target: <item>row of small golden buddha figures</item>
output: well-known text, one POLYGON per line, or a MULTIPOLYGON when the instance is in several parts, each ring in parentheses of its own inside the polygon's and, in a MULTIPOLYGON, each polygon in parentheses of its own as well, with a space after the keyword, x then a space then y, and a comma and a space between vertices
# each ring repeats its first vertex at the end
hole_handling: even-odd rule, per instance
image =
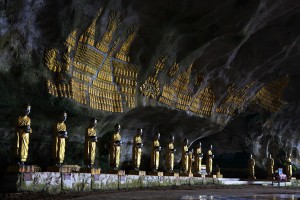
MULTIPOLYGON (((28 157, 29 136, 32 132, 31 125, 31 121, 28 115, 31 110, 31 106, 27 103, 24 107, 23 114, 18 118, 16 132, 17 141, 16 146, 16 154, 20 161, 19 165, 24 165, 28 157)), ((188 140, 184 138, 184 142, 182 148, 182 157, 181 161, 182 165, 182 171, 185 173, 192 173, 192 170, 196 173, 201 173, 201 166, 203 155, 200 142, 196 147, 195 150, 188 150, 188 140), (193 164, 195 161, 194 169, 192 169, 193 164)), ((58 166, 63 165, 65 154, 66 138, 68 137, 66 124, 64 123, 67 118, 67 113, 63 112, 55 127, 54 148, 53 154, 58 166)), ((97 119, 93 118, 90 122, 90 124, 85 133, 85 150, 84 157, 85 163, 88 167, 92 167, 94 164, 96 152, 96 148, 97 136, 95 128, 97 124, 97 119)), ((121 128, 120 124, 115 124, 115 131, 111 138, 110 157, 110 166, 117 170, 120 164, 121 148, 122 141, 120 132, 121 128)), ((142 148, 143 147, 142 136, 143 130, 139 127, 133 141, 132 161, 134 169, 139 170, 141 162, 142 148)), ((160 138, 160 133, 157 131, 152 142, 151 161, 151 167, 153 171, 157 171, 159 167, 161 147, 159 142, 160 138)), ((174 168, 174 157, 176 150, 174 147, 174 136, 169 136, 169 142, 167 147, 166 164, 168 172, 173 172, 174 168)), ((212 172, 213 160, 212 145, 210 145, 206 155, 206 171, 209 176, 212 172)), ((249 176, 250 179, 255 179, 255 160, 251 154, 248 162, 249 176)), ((267 169, 268 177, 274 177, 274 160, 270 153, 267 162, 267 169)), ((292 178, 292 173, 291 154, 289 154, 286 159, 286 172, 287 178, 292 178)))
MULTIPOLYGON (((27 103, 24 107, 23 114, 18 118, 16 130, 16 154, 19 159, 19 165, 23 166, 28 157, 29 141, 29 136, 32 132, 31 125, 31 120, 28 116, 31 110, 31 106, 27 103)), ((53 155, 56 162, 57 166, 61 166, 63 164, 65 156, 66 138, 68 137, 66 124, 64 123, 67 118, 67 113, 63 112, 55 126, 54 136, 54 144, 53 155)), ((85 133, 85 150, 84 157, 85 163, 88 167, 92 167, 94 165, 96 150, 97 137, 95 127, 97 124, 97 119, 93 118, 90 122, 90 124, 85 133)), ((196 147, 195 151, 189 151, 188 146, 188 140, 185 138, 182 150, 182 166, 183 172, 187 173, 187 172, 191 173, 193 160, 196 162, 195 169, 197 173, 201 173, 201 163, 203 156, 201 149, 201 143, 196 147)), ((121 128, 120 124, 115 124, 115 131, 111 138, 110 157, 110 164, 113 169, 118 169, 120 164, 121 148, 122 141, 120 132, 121 128)), ((134 138, 133 143, 132 161, 135 170, 139 170, 141 161, 143 143, 142 140, 142 129, 139 128, 134 138)), ((160 133, 156 133, 152 143, 151 164, 153 171, 157 171, 159 167, 160 155, 161 148, 159 140, 160 138, 160 133)), ((171 173, 174 169, 174 155, 176 151, 174 147, 174 136, 170 136, 170 140, 168 144, 166 162, 167 160, 167 168, 171 173)), ((207 153, 208 158, 206 164, 206 169, 208 174, 211 174, 212 170, 212 160, 213 156, 212 151, 212 147, 211 145, 207 153)))

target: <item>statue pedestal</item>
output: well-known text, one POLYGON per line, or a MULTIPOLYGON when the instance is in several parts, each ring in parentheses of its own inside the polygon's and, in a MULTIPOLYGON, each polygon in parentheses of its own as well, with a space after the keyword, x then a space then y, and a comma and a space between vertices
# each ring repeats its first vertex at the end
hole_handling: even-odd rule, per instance
POLYGON ((80 170, 80 166, 76 165, 62 165, 61 167, 55 166, 51 166, 47 167, 47 171, 50 172, 54 172, 69 173, 75 172, 76 173, 77 171, 77 174, 80 170))
POLYGON ((153 171, 152 172, 148 172, 147 175, 158 176, 164 176, 164 173, 163 172, 153 171))
POLYGON ((111 170, 107 172, 109 173, 107 174, 116 174, 121 176, 125 175, 125 170, 111 170))
POLYGON ((223 178, 223 174, 219 173, 217 173, 216 176, 218 178, 223 178))
POLYGON ((132 170, 128 173, 131 175, 135 175, 144 176, 146 175, 146 171, 132 170))
POLYGON ((170 172, 166 172, 165 171, 164 176, 170 176, 179 177, 179 173, 170 172))
POLYGON ((205 177, 210 178, 217 178, 217 175, 205 175, 205 177))
POLYGON ((205 175, 204 174, 194 173, 193 176, 196 177, 200 177, 205 178, 205 175))
POLYGON ((188 177, 193 177, 193 174, 191 173, 179 173, 179 176, 188 177))
POLYGON ((41 170, 41 168, 39 166, 35 165, 26 165, 22 166, 16 165, 10 165, 12 166, 8 166, 7 171, 9 173, 16 173, 31 172, 40 172, 41 170))
POLYGON ((288 177, 287 180, 289 181, 293 181, 294 180, 295 182, 296 178, 297 177, 288 177))
POLYGON ((99 168, 81 168, 80 171, 82 173, 87 173, 96 174, 100 174, 101 173, 101 169, 99 168))

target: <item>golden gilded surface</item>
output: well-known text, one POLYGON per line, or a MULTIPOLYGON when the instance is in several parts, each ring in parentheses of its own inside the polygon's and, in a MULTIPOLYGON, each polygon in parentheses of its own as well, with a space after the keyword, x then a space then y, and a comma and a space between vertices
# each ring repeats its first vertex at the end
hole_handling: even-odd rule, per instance
POLYGON ((195 151, 194 151, 195 167, 195 173, 199 173, 200 175, 201 171, 202 161, 203 156, 201 147, 196 147, 195 151))
POLYGON ((167 170, 171 172, 174 170, 174 144, 173 142, 169 142, 168 145, 166 159, 167 170))
POLYGON ((121 145, 120 147, 121 136, 120 132, 115 132, 112 136, 111 140, 112 142, 110 152, 110 163, 111 167, 115 168, 119 168, 120 162, 120 153, 121 145))
POLYGON ((169 85, 165 84, 163 87, 163 91, 162 94, 159 99, 160 102, 172 107, 183 110, 188 110, 189 108, 188 106, 190 105, 192 97, 190 93, 188 92, 188 88, 190 81, 190 77, 192 68, 192 64, 186 71, 176 77, 176 79, 169 85))
POLYGON ((183 172, 187 173, 186 172, 188 171, 189 165, 189 158, 188 147, 187 145, 183 145, 182 148, 182 158, 181 160, 182 164, 182 168, 183 172))
POLYGON ((46 52, 45 57, 45 63, 51 71, 58 73, 57 80, 48 79, 47 83, 48 89, 48 93, 58 97, 64 97, 72 99, 79 103, 89 106, 94 109, 111 112, 123 112, 124 106, 130 109, 136 107, 136 100, 137 78, 138 71, 137 67, 129 63, 129 59, 128 55, 130 47, 136 35, 139 26, 133 26, 129 31, 128 37, 122 44, 120 49, 114 57, 119 40, 113 42, 113 36, 120 23, 120 13, 116 12, 111 12, 109 17, 107 29, 103 35, 102 39, 97 43, 95 40, 95 36, 97 21, 103 9, 100 9, 86 30, 77 38, 78 32, 75 30, 67 37, 65 44, 68 50, 64 53, 62 62, 57 60, 58 52, 55 48, 46 52), (113 43, 112 48, 110 43, 113 43))
POLYGON ((249 178, 252 179, 256 179, 255 174, 255 162, 254 158, 250 157, 250 159, 248 161, 248 168, 249 178))
POLYGON ((100 42, 96 44, 96 48, 105 53, 107 53, 109 50, 109 45, 111 42, 113 38, 113 34, 116 30, 118 26, 120 23, 120 13, 114 11, 110 13, 109 20, 107 28, 107 30, 104 34, 100 42))
POLYGON ((269 178, 272 177, 273 177, 274 173, 274 159, 271 157, 270 156, 267 160, 267 164, 266 162, 267 166, 267 174, 269 178))
POLYGON ((195 95, 190 107, 190 111, 191 111, 196 114, 203 116, 211 116, 213 105, 215 101, 216 98, 213 90, 209 87, 206 88, 197 92, 195 95))
POLYGON ((65 138, 59 137, 59 132, 64 131, 66 131, 66 124, 63 122, 58 122, 55 127, 54 138, 54 158, 59 164, 63 163, 65 156, 65 151, 66 143, 65 138))
POLYGON ((275 112, 284 104, 282 100, 281 99, 284 88, 286 88, 288 84, 289 79, 288 76, 285 76, 281 78, 271 82, 262 88, 256 95, 254 99, 255 102, 267 110, 271 112, 275 112))
POLYGON ((46 65, 51 71, 56 72, 61 72, 62 70, 61 63, 57 61, 58 50, 56 49, 51 49, 47 51, 46 50, 45 57, 45 63, 46 65))
POLYGON ((199 73, 196 78, 194 85, 198 87, 202 84, 202 82, 204 79, 204 75, 200 73, 199 73))
POLYGON ((116 54, 116 58, 125 62, 129 62, 130 61, 130 57, 128 55, 130 47, 135 38, 139 27, 138 25, 134 25, 127 31, 128 33, 127 39, 124 41, 120 49, 116 54))
POLYGON ((151 160, 151 168, 155 171, 157 171, 159 167, 160 151, 156 150, 160 147, 160 143, 158 139, 154 139, 152 143, 152 147, 151 160))
POLYGON ((145 97, 155 99, 157 98, 160 92, 160 86, 159 82, 157 78, 159 71, 164 69, 166 62, 166 57, 162 57, 160 58, 159 58, 154 67, 156 70, 155 74, 153 76, 149 76, 146 80, 140 87, 140 91, 145 97))
POLYGON ((188 172, 189 174, 192 173, 192 168, 194 160, 193 152, 189 152, 188 157, 188 172))
POLYGON ((90 137, 95 137, 96 135, 96 131, 93 126, 93 128, 87 128, 85 135, 85 147, 84 158, 86 163, 89 164, 94 165, 95 158, 96 152, 96 141, 94 141, 90 140, 90 137))
POLYGON ((213 160, 213 155, 212 150, 208 150, 206 156, 206 171, 209 176, 212 172, 213 160))
POLYGON ((169 77, 173 77, 177 72, 179 69, 179 64, 177 62, 173 62, 175 63, 169 68, 168 73, 169 77))
MULTIPOLYGON (((28 157, 29 141, 29 136, 32 132, 32 129, 27 130, 23 128, 21 129, 17 129, 16 134, 16 155, 20 160, 22 162, 26 162, 28 157)), ((24 116, 19 116, 17 122, 17 127, 31 126, 31 122, 30 118, 26 115, 24 116)))
POLYGON ((237 89, 235 84, 228 85, 227 94, 225 98, 219 106, 217 107, 216 112, 233 116, 235 111, 239 110, 243 105, 246 99, 246 95, 248 91, 248 89, 252 87, 253 86, 255 82, 254 81, 247 84, 243 87, 239 89, 237 89))
POLYGON ((290 162, 292 162, 291 158, 291 154, 289 154, 286 159, 286 165, 285 169, 287 177, 290 178, 292 177, 292 163, 290 162))
POLYGON ((134 169, 139 169, 141 161, 142 149, 140 145, 142 144, 142 140, 141 135, 139 135, 137 134, 134 138, 133 142, 133 146, 132 159, 134 169))

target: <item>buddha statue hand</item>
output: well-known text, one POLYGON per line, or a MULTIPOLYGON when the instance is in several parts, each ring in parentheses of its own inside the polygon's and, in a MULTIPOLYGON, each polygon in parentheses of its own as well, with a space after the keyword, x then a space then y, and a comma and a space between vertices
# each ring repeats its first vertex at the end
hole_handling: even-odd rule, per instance
POLYGON ((155 151, 161 151, 161 146, 157 146, 156 148, 155 146, 155 151))
POLYGON ((89 136, 90 141, 93 142, 97 142, 97 136, 89 136))
POLYGON ((120 141, 115 141, 114 144, 115 146, 119 146, 124 142, 120 141))
POLYGON ((67 133, 67 131, 59 131, 58 133, 58 137, 63 138, 68 138, 67 133))
POLYGON ((137 143, 136 146, 138 148, 142 148, 143 144, 144 143, 137 143))
POLYGON ((25 132, 25 133, 29 133, 31 129, 29 125, 23 125, 25 126, 20 126, 18 127, 18 131, 25 132))
POLYGON ((28 124, 26 127, 26 131, 27 133, 31 131, 31 128, 28 124))

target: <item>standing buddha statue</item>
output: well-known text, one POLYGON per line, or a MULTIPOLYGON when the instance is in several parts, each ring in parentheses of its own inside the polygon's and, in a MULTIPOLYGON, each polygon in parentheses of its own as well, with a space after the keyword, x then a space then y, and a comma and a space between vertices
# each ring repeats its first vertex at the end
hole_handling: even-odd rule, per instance
POLYGON ((115 169, 116 171, 119 167, 120 163, 120 151, 122 142, 121 140, 121 136, 120 132, 121 128, 120 124, 117 123, 115 126, 115 131, 113 135, 112 134, 111 142, 110 159, 110 163, 111 167, 115 169))
POLYGON ((212 171, 213 164, 213 160, 214 156, 212 150, 212 145, 210 145, 206 155, 206 169, 207 175, 211 175, 212 171))
POLYGON ((267 160, 267 177, 271 179, 274 179, 274 159, 273 159, 271 154, 269 154, 269 156, 267 160))
POLYGON ((155 135, 154 139, 152 143, 152 147, 151 162, 151 166, 152 170, 156 172, 158 170, 159 166, 159 159, 161 148, 159 140, 160 138, 160 134, 158 131, 155 135))
POLYGON ((288 179, 291 179, 292 175, 292 165, 291 154, 288 154, 287 158, 286 159, 286 174, 288 179))
POLYGON ((31 110, 31 106, 29 104, 25 104, 23 108, 23 112, 21 116, 18 117, 16 129, 16 157, 18 158, 19 162, 18 164, 21 166, 24 166, 24 164, 27 160, 28 156, 29 142, 29 136, 32 132, 31 125, 31 121, 29 117, 27 116, 29 115, 31 110))
POLYGON ((97 136, 96 132, 95 127, 96 126, 98 121, 97 120, 96 118, 92 118, 89 126, 86 130, 85 135, 85 143, 84 156, 85 164, 86 164, 88 168, 92 168, 94 164, 96 152, 96 144, 98 140, 97 141, 97 136))
POLYGON ((250 157, 248 161, 248 165, 249 179, 256 179, 255 174, 255 161, 251 153, 250 156, 250 157))
POLYGON ((188 157, 189 153, 188 148, 188 139, 185 138, 184 141, 182 148, 182 169, 183 173, 187 173, 188 169, 188 157))
POLYGON ((203 155, 201 146, 201 142, 199 142, 194 152, 195 164, 195 172, 199 174, 201 174, 201 166, 203 155))
POLYGON ((67 113, 65 112, 64 111, 61 115, 61 116, 55 127, 54 136, 54 157, 57 166, 61 166, 63 164, 65 156, 65 150, 67 134, 66 125, 64 122, 66 121, 67 117, 67 113))
POLYGON ((192 172, 192 168, 194 160, 193 152, 193 148, 188 154, 188 173, 191 174, 192 172))
POLYGON ((142 134, 143 130, 140 128, 138 128, 137 131, 137 133, 134 138, 133 143, 132 160, 134 169, 138 171, 140 167, 142 151, 142 145, 143 147, 142 138, 142 134))
POLYGON ((170 135, 169 140, 167 152, 166 160, 167 168, 168 172, 172 173, 174 169, 174 154, 176 151, 176 149, 174 149, 174 136, 172 135, 170 135))

